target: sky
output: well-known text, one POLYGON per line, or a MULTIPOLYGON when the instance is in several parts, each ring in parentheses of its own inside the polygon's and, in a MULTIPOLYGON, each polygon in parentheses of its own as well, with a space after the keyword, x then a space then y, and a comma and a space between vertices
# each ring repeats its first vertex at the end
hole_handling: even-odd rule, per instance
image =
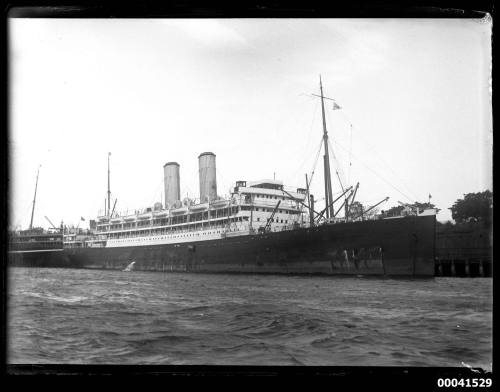
POLYGON ((10 227, 29 227, 37 170, 41 164, 33 225, 49 227, 45 215, 57 226, 62 222, 86 227, 104 207, 107 189, 107 158, 110 151, 111 191, 116 210, 123 213, 149 207, 163 198, 163 165, 171 160, 180 163, 181 197, 199 198, 197 155, 208 150, 216 154, 218 194, 226 195, 237 180, 281 179, 288 188, 305 187, 305 173, 312 179, 311 190, 320 206, 324 202, 322 151, 316 161, 322 138, 321 106, 318 95, 320 74, 325 96, 332 98, 342 109, 333 110, 331 101, 325 101, 326 121, 331 147, 333 197, 346 187, 360 183, 356 199, 368 207, 388 197, 381 210, 403 203, 429 200, 441 209, 437 217, 441 222, 452 218, 448 208, 465 194, 492 188, 491 19, 78 19, 9 19, 9 97, 10 227))

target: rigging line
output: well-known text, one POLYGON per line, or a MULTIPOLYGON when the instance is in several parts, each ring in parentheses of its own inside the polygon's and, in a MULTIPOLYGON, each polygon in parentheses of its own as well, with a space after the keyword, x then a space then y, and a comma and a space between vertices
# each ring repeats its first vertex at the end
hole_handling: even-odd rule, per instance
POLYGON ((301 163, 297 168, 295 172, 298 173, 302 168, 310 155, 306 152, 309 150, 310 142, 314 138, 310 137, 312 135, 312 131, 315 121, 316 117, 316 113, 319 106, 318 102, 316 102, 314 113, 312 117, 311 125, 307 135, 308 144, 304 148, 300 148, 301 150, 306 151, 304 154, 304 158, 301 162, 301 163))
MULTIPOLYGON (((366 141, 366 139, 361 138, 359 132, 357 134, 359 139, 367 145, 370 149, 370 151, 373 151, 376 155, 379 160, 384 164, 401 183, 406 189, 415 199, 415 200, 420 198, 416 196, 416 195, 408 186, 405 182, 394 170, 383 158, 377 151, 376 147, 366 141)), ((352 139, 352 130, 353 126, 351 121, 349 117, 345 112, 346 111, 342 111, 341 110, 342 114, 349 123, 351 127, 351 141, 352 139)))
POLYGON ((352 158, 352 124, 348 124, 350 125, 350 139, 349 156, 349 160, 348 175, 347 180, 348 178, 348 185, 351 185, 351 176, 352 158))
POLYGON ((346 184, 346 186, 348 186, 345 180, 345 176, 339 161, 338 161, 334 152, 334 150, 330 140, 328 141, 329 143, 330 149, 332 150, 332 154, 334 161, 334 162, 336 165, 336 172, 338 175, 340 171, 340 175, 342 182, 346 184))
MULTIPOLYGON (((305 138, 307 141, 306 145, 298 145, 296 151, 291 151, 292 155, 299 155, 299 151, 308 151, 311 143, 312 138, 311 137, 312 131, 316 117, 316 113, 318 108, 317 100, 314 100, 315 104, 313 108, 312 120, 309 129, 305 138)), ((299 124, 299 118, 300 111, 294 111, 291 119, 287 119, 286 124, 299 124)), ((286 138, 284 143, 282 147, 292 150, 293 146, 293 142, 294 138, 286 138)), ((309 154, 304 154, 304 158, 301 163, 297 168, 295 172, 299 172, 307 160, 309 154)), ((283 119, 284 115, 279 120, 278 128, 275 128, 279 131, 282 127, 283 122, 284 123, 283 119)), ((301 95, 306 95, 305 93, 301 95)), ((304 116, 301 117, 304 118, 304 116)))
POLYGON ((352 126, 352 122, 350 117, 346 114, 346 111, 348 111, 348 107, 347 109, 344 105, 342 108, 342 110, 339 110, 340 114, 344 117, 344 119, 348 124, 352 126))
MULTIPOLYGON (((302 169, 306 163, 310 154, 305 154, 305 157, 300 166, 298 166, 296 170, 294 172, 297 176, 297 173, 301 172, 302 169)), ((315 162, 312 169, 312 173, 314 174, 316 164, 320 154, 322 146, 322 138, 320 141, 318 150, 316 155, 315 162)), ((309 183, 313 182, 312 181, 312 176, 310 180, 309 178, 309 183)))
POLYGON ((332 143, 330 139, 328 140, 329 146, 332 152, 332 156, 334 161, 335 162, 338 169, 341 173, 344 178, 342 168, 339 161, 336 156, 335 152, 331 143, 332 143))
POLYGON ((310 128, 308 133, 308 140, 312 140, 309 137, 312 133, 313 128, 316 118, 316 114, 318 111, 319 105, 319 101, 317 100, 313 101, 315 102, 312 119, 311 122, 310 128))
MULTIPOLYGON (((336 140, 336 138, 330 137, 328 139, 330 149, 332 150, 332 154, 337 170, 336 169, 337 174, 340 172, 342 182, 346 185, 346 187, 351 185, 346 180, 346 179, 345 175, 339 160, 337 158, 335 154, 335 152, 331 144, 331 140, 334 139, 336 140)), ((332 116, 327 116, 326 119, 328 123, 329 127, 329 129, 336 129, 333 125, 333 121, 331 117, 332 116)), ((342 109, 338 111, 342 112, 342 109)))
POLYGON ((376 147, 372 145, 364 140, 363 140, 368 147, 370 147, 370 150, 374 152, 375 155, 378 159, 385 167, 389 169, 396 178, 406 189, 414 198, 415 200, 419 199, 415 192, 413 192, 403 179, 383 158, 377 151, 376 147))
MULTIPOLYGON (((400 190, 394 185, 386 179, 371 168, 354 154, 352 154, 354 158, 358 160, 358 162, 359 162, 374 174, 385 182, 399 193, 410 201, 414 203, 416 201, 415 200, 411 198, 404 193, 400 190)), ((337 142, 336 143, 337 145, 345 151, 347 150, 341 145, 337 142)))
MULTIPOLYGON (((225 192, 227 191, 227 186, 229 183, 229 190, 232 186, 232 184, 231 182, 227 182, 225 181, 225 177, 221 176, 220 171, 217 167, 216 170, 216 175, 218 179, 217 183, 222 184, 224 184, 224 186, 218 187, 218 192, 216 193, 219 193, 219 189, 224 189, 224 193, 221 194, 221 197, 226 197, 226 196, 230 197, 230 193, 228 196, 225 192)), ((220 195, 215 195, 218 196, 220 195)))
POLYGON ((192 189, 187 185, 185 185, 184 188, 185 192, 186 190, 186 194, 183 198, 183 196, 184 195, 180 194, 181 203, 182 203, 184 198, 191 198, 189 196, 190 191, 192 193, 194 193, 190 190, 192 189))
MULTIPOLYGON (((323 135, 320 140, 319 145, 318 151, 311 172, 311 176, 309 180, 309 184, 313 183, 312 182, 316 167, 318 161, 322 146, 323 142, 323 135)), ((309 138, 309 135, 311 135, 312 131, 316 118, 316 113, 318 112, 319 106, 319 100, 315 99, 314 100, 315 104, 314 107, 314 111, 308 135, 308 140, 312 140, 312 138, 309 138)), ((301 164, 298 168, 296 172, 300 171, 302 167, 303 167, 307 160, 308 154, 303 154, 305 155, 305 159, 303 160, 301 164)), ((306 150, 310 146, 308 142, 306 150)))
MULTIPOLYGON (((274 127, 274 129, 278 135, 282 127, 285 122, 287 123, 298 124, 300 119, 298 119, 298 117, 302 112, 304 115, 304 112, 299 110, 293 110, 291 117, 289 113, 283 113, 277 120, 277 126, 274 127)), ((307 95, 305 94, 299 94, 299 96, 302 95, 307 95)), ((314 120, 314 115, 313 118, 314 120)))
MULTIPOLYGON (((159 189, 161 193, 161 187, 163 180, 160 180, 152 193, 152 196, 150 197, 149 206, 153 206, 154 203, 157 202, 157 197, 158 191, 159 189)), ((162 203, 164 202, 160 200, 162 203)))
POLYGON ((315 124, 317 112, 318 112, 319 104, 318 100, 314 100, 313 112, 311 118, 311 123, 308 132, 306 136, 308 142, 304 149, 307 151, 310 145, 310 141, 314 139, 311 137, 313 129, 315 124))
POLYGON ((319 145, 318 151, 316 156, 314 164, 312 169, 311 174, 309 181, 309 184, 313 183, 312 182, 313 177, 315 172, 316 166, 318 161, 322 146, 323 142, 323 138, 321 138, 319 145))

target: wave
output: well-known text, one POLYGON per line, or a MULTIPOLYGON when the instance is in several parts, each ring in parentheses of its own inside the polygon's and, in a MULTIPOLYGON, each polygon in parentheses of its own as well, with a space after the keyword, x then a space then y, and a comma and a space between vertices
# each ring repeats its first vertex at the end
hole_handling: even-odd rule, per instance
POLYGON ((65 303, 76 303, 85 301, 89 299, 89 297, 83 296, 71 296, 63 297, 51 294, 42 294, 34 292, 30 292, 28 296, 42 299, 65 303))
POLYGON ((12 358, 25 359, 29 362, 201 364, 366 365, 375 364, 387 366, 421 364, 425 366, 460 366, 460 361, 473 365, 491 363, 492 318, 489 282, 475 279, 474 284, 458 285, 462 280, 426 282, 366 279, 351 280, 331 278, 258 276, 192 275, 145 273, 131 274, 109 271, 99 273, 95 271, 55 269, 45 270, 43 276, 13 273, 9 290, 9 338, 12 343, 12 358))
POLYGON ((184 307, 180 309, 178 309, 172 310, 167 313, 171 314, 189 314, 194 312, 198 312, 207 311, 213 308, 213 306, 209 305, 199 305, 201 306, 184 307))
POLYGON ((313 346, 321 346, 330 345, 330 343, 337 343, 338 341, 337 335, 333 332, 330 333, 313 339, 310 344, 313 346))

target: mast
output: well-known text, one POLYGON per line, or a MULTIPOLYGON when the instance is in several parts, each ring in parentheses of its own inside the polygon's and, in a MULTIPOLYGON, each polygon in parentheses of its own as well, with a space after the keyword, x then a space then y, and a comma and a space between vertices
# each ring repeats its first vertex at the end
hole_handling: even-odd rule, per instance
POLYGON ((313 227, 314 225, 314 216, 313 209, 311 205, 311 195, 314 202, 314 198, 311 194, 310 196, 309 183, 307 173, 305 174, 306 184, 306 189, 308 201, 309 213, 310 223, 310 227, 313 227))
POLYGON ((35 189, 33 202, 31 218, 29 228, 31 231, 33 224, 34 212, 36 199, 37 187, 38 180, 39 176, 39 170, 41 166, 42 165, 39 165, 37 173, 35 189))
POLYGON ((328 217, 326 218, 333 217, 334 213, 333 210, 333 206, 330 206, 333 197, 332 196, 331 177, 330 170, 328 144, 328 135, 326 125, 325 113, 324 104, 324 98, 321 77, 320 75, 320 92, 322 108, 323 131, 324 151, 324 171, 325 193, 325 205, 328 207, 326 212, 328 217))
POLYGON ((111 153, 109 151, 108 153, 108 179, 107 202, 107 214, 109 217, 110 213, 110 193, 111 195, 110 188, 110 157, 111 153))

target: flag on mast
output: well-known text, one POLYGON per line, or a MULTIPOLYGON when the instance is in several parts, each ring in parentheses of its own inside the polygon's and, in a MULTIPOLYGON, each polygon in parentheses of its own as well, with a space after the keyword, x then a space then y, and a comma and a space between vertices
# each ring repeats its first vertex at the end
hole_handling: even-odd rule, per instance
POLYGON ((336 110, 341 109, 341 108, 334 100, 333 102, 333 106, 332 110, 336 110))

